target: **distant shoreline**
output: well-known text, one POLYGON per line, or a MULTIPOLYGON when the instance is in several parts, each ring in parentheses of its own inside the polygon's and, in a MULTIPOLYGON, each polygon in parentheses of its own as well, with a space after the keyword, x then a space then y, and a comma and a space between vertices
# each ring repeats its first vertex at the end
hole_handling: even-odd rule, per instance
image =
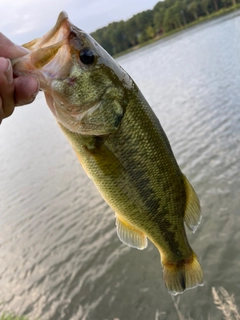
POLYGON ((221 17, 230 13, 240 10, 240 4, 237 4, 237 5, 229 7, 230 8, 225 8, 218 10, 218 11, 208 15, 209 16, 200 17, 199 19, 180 28, 172 30, 154 38, 142 43, 128 49, 112 56, 116 58, 124 55, 137 50, 141 48, 150 44, 166 38, 174 34, 179 32, 207 21, 213 20, 219 17, 221 17))

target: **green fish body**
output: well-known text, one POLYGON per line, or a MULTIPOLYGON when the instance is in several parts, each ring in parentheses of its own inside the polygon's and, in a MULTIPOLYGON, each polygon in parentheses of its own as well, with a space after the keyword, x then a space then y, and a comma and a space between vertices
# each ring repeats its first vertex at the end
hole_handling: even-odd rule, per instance
POLYGON ((39 79, 41 88, 45 93, 47 102, 61 128, 72 145, 85 171, 92 180, 105 200, 116 214, 117 234, 122 242, 132 247, 143 249, 147 247, 147 239, 151 240, 160 252, 163 269, 163 277, 168 291, 173 294, 181 293, 186 290, 203 284, 203 276, 201 267, 196 256, 188 242, 184 225, 194 232, 199 224, 201 218, 199 201, 194 190, 178 166, 167 138, 156 116, 132 79, 90 36, 70 23, 65 13, 61 13, 54 28, 43 37, 24 45, 30 50, 30 54, 13 63, 16 73, 32 73, 39 79))

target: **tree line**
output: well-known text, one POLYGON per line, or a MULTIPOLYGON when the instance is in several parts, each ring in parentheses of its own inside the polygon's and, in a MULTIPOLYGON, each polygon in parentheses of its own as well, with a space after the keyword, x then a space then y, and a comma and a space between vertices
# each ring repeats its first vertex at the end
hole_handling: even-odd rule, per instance
POLYGON ((147 10, 139 13, 125 21, 114 22, 105 27, 97 30, 91 34, 101 45, 103 47, 112 55, 114 55, 138 45, 172 30, 181 28, 199 19, 200 17, 207 16, 223 8, 227 8, 236 5, 236 0, 167 0, 163 1, 159 1, 152 10, 147 10))

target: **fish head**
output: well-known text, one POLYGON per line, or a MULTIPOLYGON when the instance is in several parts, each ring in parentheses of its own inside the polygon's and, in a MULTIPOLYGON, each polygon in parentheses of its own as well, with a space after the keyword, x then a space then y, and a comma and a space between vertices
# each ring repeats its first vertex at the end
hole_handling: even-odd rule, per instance
POLYGON ((111 129, 99 128, 104 125, 104 120, 98 120, 105 117, 105 123, 110 121, 110 114, 118 113, 122 116, 127 101, 125 92, 132 87, 133 83, 131 79, 128 75, 117 63, 90 35, 75 26, 69 21, 68 16, 65 12, 61 12, 54 27, 42 37, 22 45, 29 50, 29 54, 12 61, 14 73, 17 75, 25 75, 30 74, 36 77, 40 84, 40 89, 44 92, 47 103, 58 122, 68 129, 77 133, 90 135, 95 133, 102 134, 106 133, 111 129), (113 113, 110 109, 112 105, 116 106, 116 102, 121 105, 116 107, 113 113))

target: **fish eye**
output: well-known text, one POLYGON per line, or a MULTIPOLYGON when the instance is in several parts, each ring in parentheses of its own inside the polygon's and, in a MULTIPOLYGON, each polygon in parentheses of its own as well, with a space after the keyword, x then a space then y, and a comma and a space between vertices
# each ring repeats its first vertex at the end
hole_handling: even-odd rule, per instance
POLYGON ((89 48, 83 48, 85 49, 81 50, 80 55, 80 59, 82 63, 87 64, 92 64, 94 61, 95 56, 94 55, 93 51, 89 48))

